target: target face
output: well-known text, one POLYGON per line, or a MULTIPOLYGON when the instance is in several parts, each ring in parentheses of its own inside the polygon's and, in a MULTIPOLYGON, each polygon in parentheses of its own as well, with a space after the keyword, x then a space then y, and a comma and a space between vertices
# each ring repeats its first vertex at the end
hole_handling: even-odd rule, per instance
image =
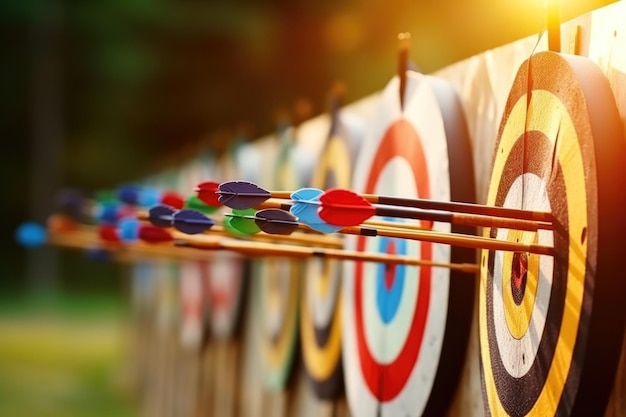
MULTIPOLYGON (((258 289, 259 304, 260 310, 258 316, 262 330, 260 334, 260 349, 264 383, 266 388, 271 391, 278 391, 284 388, 290 377, 295 354, 298 331, 298 305, 300 294, 300 276, 302 272, 301 261, 283 257, 271 257, 256 262, 253 267, 259 282, 258 289)), ((290 128, 283 133, 290 136, 281 137, 281 143, 278 149, 278 157, 274 169, 274 189, 289 190, 295 190, 300 186, 299 179, 303 177, 301 172, 294 165, 292 155, 294 145, 290 128)))
POLYGON ((612 247, 624 233, 624 227, 612 205, 624 205, 624 192, 612 190, 612 175, 624 176, 625 153, 619 118, 608 83, 592 62, 580 57, 565 57, 555 53, 547 52, 535 55, 520 68, 509 96, 498 137, 487 204, 505 207, 551 212, 554 217, 555 229, 527 232, 504 229, 485 229, 483 235, 505 240, 554 246, 555 256, 538 255, 521 252, 483 251, 481 258, 481 280, 479 302, 479 323, 482 378, 486 412, 494 416, 602 415, 612 382, 623 331, 623 312, 615 303, 615 294, 623 293, 624 286, 606 274, 618 266, 619 256, 612 247))
MULTIPOLYGON (((334 399, 343 391, 343 378, 341 362, 341 293, 342 275, 341 262, 315 258, 307 261, 306 277, 302 296, 300 330, 304 364, 316 395, 321 399, 334 399)), ((355 145, 346 126, 342 125, 338 115, 337 121, 326 144, 312 177, 311 187, 326 189, 337 187, 350 188, 355 145)))
POLYGON ((202 343, 203 337, 205 304, 203 284, 204 284, 204 270, 205 266, 204 262, 187 261, 180 264, 180 295, 181 317, 181 343, 183 347, 190 349, 197 349, 202 343))
POLYGON ((244 295, 244 285, 247 277, 243 260, 240 256, 229 252, 221 252, 209 261, 206 285, 209 302, 211 308, 210 325, 212 336, 218 339, 228 339, 236 333, 240 320, 240 313, 244 295))
MULTIPOLYGON (((452 278, 448 269, 407 266, 393 266, 359 263, 346 263, 344 287, 344 345, 343 358, 348 398, 352 414, 362 416, 414 416, 443 414, 454 390, 466 346, 474 287, 470 276, 452 278)), ((432 78, 410 73, 408 81, 404 111, 400 109, 398 94, 398 78, 392 80, 384 91, 380 111, 381 118, 359 154, 354 176, 354 188, 360 192, 448 201, 471 201, 473 197, 473 175, 465 124, 454 96, 449 87, 432 78), (447 107, 442 108, 440 103, 443 98, 449 98, 447 107), (456 115, 444 118, 444 111, 456 115)), ((437 262, 474 258, 473 251, 462 250, 454 255, 449 246, 401 239, 360 237, 351 241, 352 247, 358 250, 404 255, 437 262)), ((450 224, 421 222, 421 226, 444 232, 451 232, 450 224)))

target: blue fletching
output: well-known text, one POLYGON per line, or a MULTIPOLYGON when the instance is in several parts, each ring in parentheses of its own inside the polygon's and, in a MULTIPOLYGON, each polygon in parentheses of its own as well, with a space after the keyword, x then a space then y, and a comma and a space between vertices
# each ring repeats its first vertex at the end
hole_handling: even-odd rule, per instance
POLYGON ((104 202, 96 205, 94 215, 97 223, 116 223, 118 220, 119 204, 115 202, 104 202))
POLYGON ((185 209, 187 210, 181 210, 174 214, 173 219, 173 224, 175 228, 183 233, 192 235, 201 233, 212 227, 215 223, 209 218, 202 213, 194 210, 185 209))
POLYGON ((291 194, 293 202, 290 212, 297 217, 298 221, 321 233, 334 233, 342 229, 342 227, 329 224, 319 217, 318 210, 320 206, 319 198, 323 193, 323 191, 315 188, 303 188, 291 194))
POLYGON ((27 222, 22 224, 17 228, 15 237, 18 243, 23 246, 29 248, 34 248, 42 246, 45 242, 47 238, 47 233, 44 227, 38 223, 32 222, 27 222))
POLYGON ((139 195, 142 188, 136 185, 129 184, 120 186, 117 190, 117 195, 119 200, 127 204, 133 205, 137 205, 139 202, 139 195))
POLYGON ((172 226, 173 217, 177 210, 167 205, 160 204, 153 207, 149 210, 149 219, 151 223, 155 226, 160 227, 168 227, 172 226))
POLYGON ((162 192, 155 188, 144 188, 139 191, 138 197, 138 204, 143 207, 151 207, 155 205, 160 203, 162 196, 162 192))
POLYGON ((118 225, 119 235, 120 240, 124 242, 134 242, 138 240, 139 236, 139 231, 140 223, 137 219, 128 217, 120 220, 118 225))
POLYGON ((317 204, 316 201, 319 201, 319 197, 323 194, 323 190, 315 188, 301 188, 291 194, 291 199, 295 201, 306 203, 312 203, 317 204))

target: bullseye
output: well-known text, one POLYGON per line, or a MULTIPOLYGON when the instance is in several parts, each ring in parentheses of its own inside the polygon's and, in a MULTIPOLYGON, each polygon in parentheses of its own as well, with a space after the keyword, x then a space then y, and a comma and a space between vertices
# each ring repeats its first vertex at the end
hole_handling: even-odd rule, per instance
POLYGON ((511 290, 514 302, 517 306, 521 305, 526 287, 528 275, 528 257, 526 253, 522 252, 515 252, 513 256, 513 263, 512 267, 513 271, 513 278, 511 282, 511 290))
MULTIPOLYGON (((383 323, 387 324, 392 321, 398 309, 404 289, 404 285, 406 269, 404 265, 379 264, 377 268, 378 283, 377 286, 377 306, 383 323)), ((406 241, 398 239, 380 238, 379 252, 384 253, 406 255, 406 241)))

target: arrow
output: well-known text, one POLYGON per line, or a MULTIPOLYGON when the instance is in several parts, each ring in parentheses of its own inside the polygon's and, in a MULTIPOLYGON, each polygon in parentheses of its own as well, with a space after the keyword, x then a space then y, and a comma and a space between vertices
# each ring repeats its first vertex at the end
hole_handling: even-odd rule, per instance
MULTIPOLYGON (((320 198, 321 206, 319 210, 319 216, 328 223, 341 226, 355 226, 375 215, 387 217, 406 218, 432 222, 443 222, 464 225, 497 228, 502 228, 535 231, 539 229, 552 229, 552 224, 544 221, 526 220, 511 218, 493 217, 489 215, 468 214, 424 209, 386 206, 374 206, 362 196, 349 190, 339 189, 333 189, 324 193, 320 198)), ((426 229, 430 229, 431 225, 427 223, 426 229)))
POLYGON ((187 209, 179 211, 173 215, 172 223, 175 228, 183 233, 192 235, 202 233, 214 226, 214 221, 202 213, 198 211, 187 209))
MULTIPOLYGON (((388 237, 429 242, 478 249, 498 250, 507 251, 517 251, 548 255, 554 255, 554 251, 553 247, 534 244, 524 244, 496 239, 461 234, 437 232, 428 230, 405 230, 386 228, 378 228, 355 226, 341 228, 338 233, 351 235, 388 237)), ((298 224, 297 230, 311 230, 307 225, 298 224)), ((258 226, 267 233, 271 233, 272 229, 265 229, 263 224, 258 226)), ((266 214, 271 211, 281 211, 276 209, 267 209, 263 210, 266 214)), ((296 221, 295 216, 292 221, 296 221)))
MULTIPOLYGON (((373 204, 396 206, 413 208, 425 210, 435 210, 477 215, 497 217, 503 218, 551 223, 553 219, 552 213, 548 212, 534 211, 493 206, 470 203, 454 202, 448 202, 426 199, 397 197, 371 194, 360 194, 365 200, 373 204)), ((335 190, 328 190, 327 195, 335 190)))
POLYGON ((439 267, 457 270, 471 274, 478 273, 479 267, 475 264, 462 264, 433 262, 420 260, 410 256, 354 251, 325 248, 313 248, 291 245, 275 244, 217 239, 202 239, 198 237, 177 239, 174 245, 209 250, 228 250, 254 256, 285 256, 303 258, 320 257, 320 258, 392 264, 398 264, 428 267, 439 267))
POLYGON ((255 256, 286 256, 303 258, 318 257, 332 259, 407 265, 448 268, 461 271, 470 274, 475 274, 479 269, 478 265, 472 264, 466 264, 444 263, 421 261, 410 256, 351 251, 329 248, 314 248, 292 245, 244 241, 197 235, 193 236, 186 235, 180 232, 164 233, 164 229, 148 225, 142 225, 140 235, 141 240, 123 244, 102 242, 99 238, 95 228, 88 226, 79 226, 70 230, 50 231, 49 243, 60 246, 78 249, 91 249, 95 247, 115 254, 117 258, 124 261, 142 259, 142 257, 153 257, 192 260, 203 259, 207 256, 203 252, 193 249, 210 250, 228 250, 255 256), (175 237, 174 243, 177 248, 168 245, 175 237), (186 246, 189 250, 181 249, 186 246))

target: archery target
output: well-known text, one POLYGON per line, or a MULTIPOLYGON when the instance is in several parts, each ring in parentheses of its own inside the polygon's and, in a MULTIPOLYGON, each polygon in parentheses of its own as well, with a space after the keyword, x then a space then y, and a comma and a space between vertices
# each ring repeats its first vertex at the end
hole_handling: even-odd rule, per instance
POLYGON ((211 259, 210 264, 209 272, 207 276, 207 289, 211 311, 211 331, 213 336, 218 339, 226 339, 232 336, 234 332, 238 329, 241 307, 243 303, 244 283, 246 278, 245 265, 241 257, 233 253, 227 252, 221 252, 211 259))
POLYGON ((625 230, 615 206, 623 206, 625 199, 623 192, 612 189, 613 176, 623 177, 626 158, 619 117, 607 82, 594 64, 584 58, 545 52, 533 56, 522 65, 516 77, 507 102, 497 142, 487 204, 498 206, 550 212, 554 215, 554 230, 524 232, 505 229, 484 229, 484 235, 523 243, 537 243, 555 247, 555 256, 538 255, 521 252, 482 251, 479 302, 480 355, 485 408, 488 415, 505 416, 601 415, 608 399, 622 339, 624 318, 615 295, 623 293, 624 285, 609 275, 619 263, 619 253, 613 247, 625 230))
POLYGON ((181 263, 180 268, 180 294, 181 316, 181 343, 183 347, 192 350, 196 349, 202 344, 203 338, 205 303, 203 286, 204 282, 203 270, 205 266, 204 262, 198 261, 186 261, 181 263))
MULTIPOLYGON (((246 282, 248 275, 248 264, 242 256, 231 252, 220 251, 212 256, 208 264, 208 271, 206 279, 207 293, 211 310, 210 319, 210 330, 213 337, 220 340, 232 338, 238 332, 242 307, 245 298, 246 282)), ((223 156, 219 162, 212 179, 231 180, 236 179, 237 165, 235 159, 237 147, 232 152, 223 156)))
MULTIPOLYGON (((414 416, 443 414, 454 390, 464 353, 469 328, 474 287, 471 277, 463 276, 452 278, 448 269, 357 263, 345 263, 343 358, 347 394, 352 414, 362 416, 414 416)), ((473 172, 465 123, 454 95, 448 86, 430 77, 408 73, 405 110, 399 109, 399 79, 393 79, 384 90, 379 111, 379 117, 358 157, 353 179, 355 190, 367 193, 449 201, 452 197, 457 201, 471 201, 473 197, 473 172)), ((350 240, 350 246, 360 251, 370 251, 411 256, 430 261, 443 262, 475 258, 473 252, 430 243, 389 238, 360 237, 350 240)), ((444 232, 451 232, 450 224, 421 221, 421 226, 444 232)))
MULTIPOLYGON (((341 294, 342 266, 338 261, 314 258, 307 261, 306 277, 302 295, 300 331, 304 365, 316 395, 322 399, 336 398, 343 390, 343 376, 341 362, 341 294)), ((356 142, 354 132, 350 132, 347 126, 341 122, 340 114, 338 115, 312 176, 311 187, 326 189, 337 187, 344 188, 350 187, 356 142)))
MULTIPOLYGON (((302 262, 298 260, 282 257, 268 257, 254 263, 254 274, 258 277, 259 317, 263 331, 260 332, 260 348, 264 385, 269 391, 279 391, 285 387, 291 375, 297 342, 298 328, 298 304, 300 293, 300 278, 302 262)), ((289 128, 283 131, 279 139, 278 155, 273 172, 275 189, 288 190, 294 190, 301 185, 299 181, 304 175, 294 163, 293 154, 293 129, 289 128)))

